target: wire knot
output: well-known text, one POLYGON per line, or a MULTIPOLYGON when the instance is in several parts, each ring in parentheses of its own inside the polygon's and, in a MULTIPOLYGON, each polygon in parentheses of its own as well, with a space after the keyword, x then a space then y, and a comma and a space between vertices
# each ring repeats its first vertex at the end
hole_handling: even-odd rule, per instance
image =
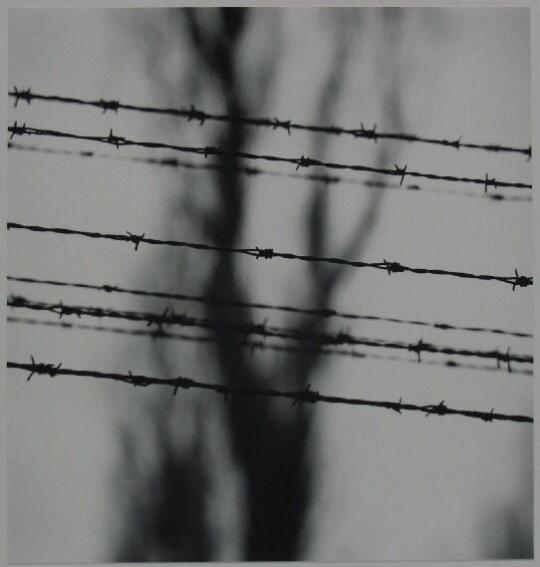
POLYGON ((117 150, 125 141, 125 138, 116 136, 113 133, 113 129, 110 129, 110 131, 108 137, 104 140, 108 143, 112 145, 116 146, 117 150))
POLYGON ((256 247, 255 249, 256 255, 256 259, 264 258, 265 259, 270 259, 274 258, 275 254, 273 249, 271 248, 261 249, 263 248, 256 247))
POLYGON ((444 415, 448 413, 448 408, 445 404, 444 400, 438 404, 436 405, 426 406, 426 417, 432 414, 440 415, 444 415))
POLYGON ((315 164, 315 161, 312 159, 303 155, 297 160, 297 164, 296 171, 303 167, 307 168, 315 164))
POLYGON ((390 276, 392 273, 401 272, 405 271, 404 267, 399 263, 394 261, 389 262, 385 259, 383 259, 383 263, 382 264, 383 266, 387 271, 390 276))
POLYGON ((377 124, 374 124, 373 128, 369 129, 366 129, 363 124, 362 122, 360 125, 360 129, 353 132, 354 137, 363 137, 367 139, 373 139, 375 143, 376 141, 377 143, 378 135, 376 132, 377 124))
POLYGON ((31 89, 29 88, 25 90, 18 90, 18 88, 17 87, 13 87, 13 92, 12 94, 15 98, 14 105, 15 109, 18 105, 20 99, 24 100, 29 104, 30 104, 33 97, 32 92, 31 94, 31 89))
POLYGON ((27 378, 27 381, 31 381, 30 380, 34 374, 46 374, 52 377, 56 376, 61 368, 62 364, 58 363, 57 365, 46 363, 36 363, 33 355, 31 355, 32 368, 27 378))
POLYGON ((174 309, 172 308, 166 307, 161 315, 150 318, 147 323, 147 327, 153 324, 156 324, 159 332, 163 333, 162 327, 166 324, 170 324, 174 322, 175 316, 174 309))
POLYGON ((338 338, 337 336, 327 332, 328 331, 321 331, 319 334, 319 343, 324 345, 328 345, 337 344, 338 338))
POLYGON ((145 237, 145 232, 141 235, 132 234, 131 232, 127 231, 128 236, 129 234, 129 239, 127 239, 135 244, 134 248, 136 252, 138 249, 139 244, 143 241, 145 237))
POLYGON ((498 353, 497 358, 497 368, 501 369, 500 368, 500 365, 501 361, 506 362, 508 371, 510 374, 512 371, 511 364, 510 351, 510 347, 508 347, 506 353, 498 353))
POLYGON ((290 120, 286 121, 280 121, 278 118, 274 117, 272 122, 272 126, 275 131, 278 128, 282 128, 286 130, 289 136, 291 133, 291 122, 290 120))
POLYGON ((8 127, 8 131, 12 132, 11 133, 9 140, 11 141, 15 135, 23 135, 27 133, 26 124, 25 122, 22 126, 19 126, 16 120, 13 125, 13 126, 8 127))
POLYGON ((398 402, 393 404, 391 407, 392 410, 397 412, 397 413, 401 414, 402 401, 402 397, 400 397, 398 402))
POLYGON ((114 285, 103 284, 102 287, 103 291, 108 292, 106 293, 114 292, 118 291, 118 286, 114 285))
POLYGON ((220 155, 222 152, 221 148, 209 146, 204 147, 204 148, 202 152, 206 160, 209 155, 220 155))
POLYGON ((487 172, 485 176, 484 189, 484 193, 487 193, 487 188, 491 185, 495 188, 497 188, 498 184, 496 178, 489 178, 488 174, 487 172))
POLYGON ((424 348, 428 345, 425 344, 421 338, 416 344, 412 344, 407 347, 407 350, 411 352, 416 352, 417 356, 417 361, 421 363, 421 352, 426 349, 424 348))
POLYGON ((104 115, 108 109, 109 110, 116 112, 114 113, 118 113, 118 110, 120 103, 118 100, 110 100, 108 101, 100 98, 99 105, 102 109, 104 115))
POLYGON ((58 305, 59 306, 54 307, 52 311, 58 310, 59 318, 60 320, 65 315, 69 315, 76 314, 79 319, 81 316, 81 314, 77 308, 69 307, 68 306, 64 306, 61 300, 60 301, 58 305))
POLYGON ((200 126, 203 126, 205 122, 207 117, 205 113, 195 108, 194 105, 190 105, 190 110, 186 113, 188 117, 188 122, 191 122, 193 120, 198 120, 200 126))
POLYGON ((350 334, 350 329, 343 329, 339 331, 335 337, 335 344, 354 344, 354 341, 350 334))
POLYGON ((516 287, 527 287, 533 285, 533 278, 528 276, 519 276, 517 269, 515 269, 515 277, 510 277, 508 282, 512 284, 512 289, 514 292, 516 287))
POLYGON ((491 411, 485 414, 481 417, 481 419, 487 422, 492 422, 493 420, 494 408, 492 408, 491 411))
POLYGON ((293 406, 299 403, 315 403, 319 401, 319 391, 311 390, 311 386, 309 383, 303 391, 301 391, 292 393, 293 400, 292 404, 293 406))
POLYGON ((407 168, 408 166, 406 165, 402 168, 401 168, 396 164, 394 164, 395 170, 396 170, 396 174, 400 175, 400 186, 402 185, 406 174, 407 168))

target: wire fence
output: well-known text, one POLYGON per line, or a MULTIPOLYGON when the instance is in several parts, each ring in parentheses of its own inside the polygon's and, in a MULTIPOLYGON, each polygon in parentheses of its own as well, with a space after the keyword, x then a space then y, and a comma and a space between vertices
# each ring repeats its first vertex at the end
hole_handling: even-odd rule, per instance
POLYGON ((365 128, 362 122, 359 128, 347 128, 330 125, 309 125, 298 123, 294 121, 275 118, 261 118, 223 114, 210 113, 196 108, 192 105, 188 108, 169 108, 150 106, 144 106, 122 103, 118 100, 93 100, 55 95, 46 95, 32 92, 30 88, 26 89, 19 89, 15 87, 8 93, 13 99, 16 107, 21 99, 30 104, 33 100, 55 102, 100 108, 102 112, 124 110, 178 117, 193 121, 197 121, 201 126, 210 121, 230 123, 237 123, 274 130, 280 129, 286 131, 290 135, 292 131, 305 131, 337 136, 345 135, 358 139, 366 139, 375 142, 379 140, 392 140, 413 143, 421 143, 442 146, 457 149, 477 149, 492 152, 503 152, 523 154, 530 160, 532 153, 531 146, 525 147, 519 147, 496 144, 482 144, 462 141, 461 136, 453 140, 420 136, 413 134, 394 132, 378 132, 376 124, 371 128, 365 128))
POLYGON ((463 197, 487 200, 497 202, 532 202, 532 197, 528 195, 511 195, 500 193, 478 193, 474 191, 456 190, 444 187, 422 186, 415 183, 402 185, 380 180, 358 179, 336 175, 298 173, 291 173, 254 167, 225 165, 214 163, 197 163, 183 160, 170 156, 163 157, 131 156, 97 153, 93 151, 59 149, 8 142, 8 149, 12 150, 30 152, 51 155, 59 155, 141 163, 159 167, 206 171, 233 171, 249 177, 258 176, 264 176, 308 182, 318 182, 326 186, 337 185, 350 185, 369 189, 392 190, 397 190, 402 194, 404 189, 410 194, 426 191, 435 194, 445 194, 463 197))
POLYGON ((12 276, 8 275, 7 280, 12 282, 101 291, 110 294, 125 294, 129 295, 173 300, 225 307, 267 310, 323 318, 334 318, 348 320, 360 320, 391 323, 426 327, 446 331, 460 331, 511 336, 521 338, 532 338, 532 333, 523 332, 477 326, 467 326, 448 323, 440 323, 368 314, 363 314, 341 311, 329 308, 321 309, 311 309, 288 305, 281 305, 257 302, 249 302, 230 300, 223 298, 181 293, 142 290, 122 287, 115 284, 104 284, 100 285, 80 282, 71 282, 55 280, 12 276))
POLYGON ((56 313, 60 318, 70 315, 92 317, 101 319, 106 318, 120 319, 137 322, 143 322, 148 325, 155 325, 159 328, 172 325, 200 328, 220 333, 231 333, 243 335, 256 335, 267 338, 276 338, 304 343, 335 346, 339 345, 356 346, 408 351, 416 354, 419 363, 422 353, 441 354, 462 357, 472 357, 495 360, 498 367, 502 363, 507 364, 508 372, 512 371, 511 363, 533 364, 533 356, 528 354, 511 354, 509 348, 505 353, 495 349, 485 350, 458 348, 436 345, 420 340, 414 343, 356 336, 346 331, 311 333, 288 327, 270 326, 267 322, 261 323, 252 322, 235 324, 216 323, 203 318, 199 318, 184 314, 176 314, 172 308, 166 308, 162 313, 127 310, 120 310, 89 306, 67 305, 62 302, 50 303, 29 300, 21 296, 9 296, 7 303, 9 307, 56 313))
POLYGON ((488 422, 499 421, 508 421, 524 423, 533 423, 533 418, 529 416, 495 412, 493 407, 490 411, 468 410, 451 408, 446 405, 444 400, 436 404, 426 404, 422 405, 403 402, 401 397, 398 401, 383 401, 322 394, 315 390, 308 384, 304 390, 296 391, 287 391, 265 388, 251 388, 235 387, 200 381, 182 376, 171 378, 157 378, 141 374, 105 372, 64 368, 61 363, 56 364, 36 362, 31 356, 31 363, 7 362, 7 368, 23 370, 29 373, 26 380, 30 380, 34 375, 48 376, 52 378, 59 376, 71 376, 110 380, 141 387, 146 387, 152 385, 170 387, 174 396, 179 389, 185 390, 196 389, 214 392, 222 396, 226 400, 230 397, 257 398, 279 398, 292 401, 293 405, 309 403, 310 404, 323 403, 371 407, 375 407, 392 410, 400 414, 404 411, 419 412, 427 416, 432 415, 444 416, 449 415, 456 415, 478 419, 488 422))
MULTIPOLYGON (((248 349, 251 353, 267 351, 292 354, 303 353, 326 356, 341 356, 356 359, 417 364, 418 360, 387 354, 379 354, 374 352, 360 351, 356 348, 333 348, 322 346, 305 346, 266 339, 248 338, 229 335, 204 334, 205 335, 174 332, 158 327, 154 329, 142 328, 132 328, 102 325, 94 325, 70 322, 63 320, 49 320, 8 316, 7 320, 8 324, 18 324, 56 328, 70 330, 90 331, 138 337, 144 337, 154 340, 174 340, 192 343, 211 344, 224 343, 233 348, 238 347, 248 349)), ((506 372, 505 367, 458 362, 453 359, 439 360, 429 360, 421 359, 422 365, 433 366, 442 368, 488 372, 506 372)), ((526 368, 513 368, 512 373, 517 375, 532 376, 533 370, 526 368)))
MULTIPOLYGON (((18 295, 11 295, 6 302, 10 308, 54 313, 60 318, 70 316, 115 319, 144 323, 146 328, 131 328, 12 317, 8 317, 8 323, 35 325, 210 344, 224 342, 238 347, 287 353, 303 352, 427 364, 455 368, 496 371, 532 376, 532 368, 520 366, 533 364, 533 356, 494 349, 459 348, 419 341, 409 342, 352 335, 348 329, 332 332, 309 333, 296 328, 272 326, 267 323, 216 323, 207 319, 176 313, 170 306, 160 313, 32 301, 18 295), (174 325, 207 331, 204 336, 172 331, 168 327, 174 325), (462 362, 459 358, 495 361, 496 365, 484 366, 462 362), (448 360, 424 360, 422 353, 450 356, 448 360), (387 350, 414 353, 414 359, 387 354, 387 350), (357 347, 367 347, 367 352, 358 352, 357 347)), ((107 136, 95 136, 20 125, 16 121, 9 128, 9 149, 48 154, 80 156, 143 163, 158 166, 213 171, 234 170, 242 175, 253 176, 264 175, 321 183, 327 186, 344 183, 369 188, 453 193, 450 188, 424 187, 404 180, 421 179, 482 186, 483 193, 458 191, 453 194, 496 201, 532 202, 531 195, 511 195, 487 192, 489 188, 532 189, 531 183, 498 180, 486 173, 484 177, 468 177, 410 170, 407 164, 392 168, 318 160, 305 155, 294 157, 238 151, 215 146, 200 147, 134 140, 114 134, 111 128, 107 136), (14 136, 37 136, 95 142, 114 146, 169 150, 209 158, 231 158, 229 164, 222 160, 197 163, 170 157, 133 156, 96 153, 92 151, 46 148, 12 142, 14 136), (355 179, 336 174, 328 174, 323 170, 351 171, 397 178, 397 182, 355 179), (294 171, 277 171, 244 165, 241 160, 256 161, 294 166, 294 171), (305 173, 310 168, 315 168, 317 173, 305 173)), ((419 412, 429 415, 458 415, 490 422, 497 420, 532 423, 533 417, 487 411, 456 409, 446 406, 444 400, 436 404, 418 404, 347 397, 321 394, 309 385, 302 391, 285 391, 276 389, 234 387, 200 381, 182 376, 162 379, 141 374, 66 369, 62 365, 36 362, 31 356, 31 363, 8 362, 7 367, 27 371, 29 381, 35 374, 51 376, 66 375, 118 381, 136 386, 158 385, 171 387, 175 396, 178 390, 196 389, 214 392, 225 397, 289 399, 294 405, 323 403, 376 407, 392 410, 400 414, 404 411, 419 412)), ((202 127, 206 122, 239 123, 248 126, 290 132, 303 131, 377 141, 386 140, 437 145, 457 150, 468 149, 522 154, 531 160, 532 146, 524 147, 466 142, 458 139, 434 138, 399 132, 379 132, 376 127, 345 128, 331 125, 303 124, 294 121, 210 113, 197 108, 164 108, 126 104, 116 100, 93 100, 35 93, 15 87, 9 93, 17 107, 19 102, 46 101, 100 108, 102 112, 123 110, 171 116, 198 122, 202 127)), ((387 260, 366 262, 341 258, 299 254, 267 248, 240 248, 177 240, 152 238, 129 232, 123 234, 7 222, 7 228, 132 243, 136 251, 142 243, 226 254, 238 254, 260 259, 281 259, 383 270, 389 275, 400 273, 444 276, 505 283, 515 288, 533 286, 533 277, 519 274, 516 267, 513 275, 497 275, 410 266, 387 260)), ((222 307, 258 309, 314 317, 374 321, 442 330, 492 334, 532 339, 531 333, 478 326, 468 326, 327 309, 314 309, 261 302, 242 302, 225 298, 128 288, 114 285, 7 276, 11 282, 56 286, 191 302, 222 307)))
POLYGON ((296 166, 296 171, 315 166, 330 169, 372 173, 394 177, 398 177, 402 185, 406 177, 445 181, 457 183, 469 183, 483 186, 486 193, 489 187, 495 188, 500 187, 532 189, 532 185, 527 183, 510 181, 504 181, 491 178, 487 172, 484 178, 477 178, 421 172, 408 170, 408 165, 401 166, 395 165, 393 169, 356 164, 348 164, 336 162, 329 162, 302 155, 298 157, 287 157, 269 154, 259 154, 243 151, 233 151, 213 146, 200 147, 175 145, 162 142, 138 141, 115 135, 112 128, 107 136, 97 136, 78 134, 51 129, 41 129, 19 124, 15 121, 13 125, 8 127, 11 141, 14 136, 40 136, 90 141, 112 145, 118 148, 131 146, 160 149, 168 149, 184 153, 199 155, 206 158, 219 156, 249 160, 288 164, 296 166))
POLYGON ((518 287, 528 287, 533 285, 533 277, 520 275, 514 268, 515 276, 501 276, 449 270, 407 266, 395 261, 364 262, 335 257, 325 257, 276 251, 271 248, 244 248, 228 247, 178 240, 149 238, 144 234, 135 234, 128 231, 126 234, 110 233, 104 233, 96 231, 87 231, 58 227, 48 227, 37 225, 29 225, 12 222, 7 222, 7 230, 13 230, 18 229, 27 231, 43 233, 51 233, 74 236, 82 236, 94 239, 101 239, 133 243, 136 251, 141 243, 217 252, 224 254, 238 254, 252 257, 258 259, 271 259, 276 258, 315 263, 325 263, 339 265, 344 265, 357 268, 371 268, 385 271, 390 275, 396 273, 408 273, 454 277, 468 279, 488 281, 495 281, 511 285, 513 291, 518 287))

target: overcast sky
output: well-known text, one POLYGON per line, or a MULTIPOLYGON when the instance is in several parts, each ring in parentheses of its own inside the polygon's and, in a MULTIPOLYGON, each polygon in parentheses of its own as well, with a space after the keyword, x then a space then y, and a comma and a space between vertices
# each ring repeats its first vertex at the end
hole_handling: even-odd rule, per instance
MULTIPOLYGON (((397 414, 374 409, 324 407, 320 403, 317 417, 321 472, 311 521, 314 532, 307 559, 352 561, 366 559, 474 559, 493 553, 505 530, 505 508, 521 509, 524 526, 532 516, 532 427, 523 424, 478 422, 463 418, 397 414)), ((26 380, 23 373, 8 374, 8 561, 93 562, 110 560, 111 478, 117 454, 117 426, 120 419, 137 422, 135 399, 147 392, 118 385, 67 378, 26 380)), ((523 146, 530 144, 529 21, 526 9, 442 10, 408 9, 403 25, 403 44, 396 56, 403 66, 403 130, 430 136, 523 146)), ((168 103, 146 76, 144 46, 135 34, 133 11, 16 11, 9 15, 9 84, 39 92, 156 105, 168 103)), ((138 164, 11 152, 8 157, 8 219, 16 222, 168 237, 167 211, 180 192, 176 173, 138 164)), ((389 191, 365 257, 369 260, 394 259, 406 264, 496 274, 533 273, 531 203, 498 202, 430 191, 389 191)), ((532 291, 488 282, 356 270, 337 295, 336 308, 392 316, 533 331, 532 291)), ((532 377, 334 357, 319 368, 316 388, 325 393, 426 403, 444 400, 448 406, 532 415, 532 377)), ((144 245, 135 254, 129 245, 13 231, 8 236, 8 273, 15 275, 134 286, 150 280, 144 267, 158 267, 162 252, 144 245)), ((66 367, 157 373, 145 351, 145 339, 121 338, 12 325, 8 330, 8 359, 62 361, 66 367)), ((305 97, 321 83, 321 68, 328 64, 324 23, 313 10, 308 16, 289 10, 284 18, 284 59, 266 115, 316 123, 316 101, 305 97)), ((301 215, 310 187, 299 182, 259 176, 252 181, 248 220, 242 243, 302 253, 301 215)), ((155 118, 34 102, 30 107, 21 102, 8 116, 32 126, 100 135, 113 129, 128 138, 197 144, 201 129, 184 127, 179 137, 155 118)), ((530 164, 521 156, 400 144, 398 161, 413 170, 530 182, 530 164)), ((385 121, 373 82, 365 79, 377 73, 376 54, 385 50, 376 12, 368 9, 337 123, 376 124, 384 131, 385 121)), ((256 291, 255 301, 302 303, 296 283, 306 272, 293 262, 253 262, 242 263, 256 291)), ((532 352, 532 341, 445 333, 363 323, 352 328, 358 334, 415 341, 419 339, 447 344, 532 352)), ((340 185, 332 189, 332 215, 336 243, 344 239, 366 201, 366 190, 340 185)), ((26 296, 54 301, 140 307, 129 299, 48 289, 9 286, 26 296)), ((308 146, 309 138, 278 131, 259 136, 255 150, 296 157, 308 146)), ((375 151, 370 141, 337 140, 329 157, 344 162, 371 163, 375 151)), ((184 373, 202 379, 192 346, 178 351, 184 373)), ((17 141, 62 148, 102 150, 93 144, 27 139, 17 141)), ((144 17, 149 21, 159 16, 150 9, 144 17)), ((483 187, 458 188, 482 194, 483 187)))

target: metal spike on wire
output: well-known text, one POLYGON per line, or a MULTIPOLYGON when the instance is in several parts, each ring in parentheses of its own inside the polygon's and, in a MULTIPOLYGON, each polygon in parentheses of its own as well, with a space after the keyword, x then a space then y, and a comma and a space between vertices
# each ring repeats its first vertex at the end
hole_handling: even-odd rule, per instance
POLYGON ((46 95, 32 92, 30 88, 22 91, 15 87, 7 94, 14 99, 14 106, 18 105, 19 100, 25 100, 29 105, 32 100, 57 102, 61 103, 95 107, 101 109, 103 113, 111 110, 116 113, 120 110, 124 110, 178 117, 193 121, 198 121, 201 126, 208 121, 235 123, 239 123, 250 126, 285 131, 290 135, 292 131, 305 131, 337 136, 347 135, 356 139, 370 140, 375 142, 386 139, 411 143, 420 143, 436 145, 456 149, 477 149, 492 152, 502 152, 523 154, 530 160, 532 153, 531 146, 525 147, 519 147, 497 144, 484 144, 463 142, 461 136, 453 140, 442 138, 427 137, 406 133, 377 131, 377 125, 367 129, 362 122, 359 128, 347 128, 331 125, 308 125, 276 118, 262 118, 223 114, 209 113, 196 108, 192 105, 188 108, 169 108, 128 104, 122 103, 118 100, 93 100, 55 95, 46 95))
POLYGON ((300 174, 262 168, 236 165, 224 165, 217 163, 198 163, 182 160, 169 156, 165 157, 129 156, 114 154, 105 154, 92 151, 59 149, 8 142, 8 149, 52 155, 60 155, 121 161, 146 164, 161 167, 205 171, 219 171, 232 170, 247 177, 264 176, 289 179, 306 182, 317 181, 327 186, 343 184, 370 189, 385 190, 399 190, 402 194, 404 189, 409 193, 416 193, 420 191, 428 191, 434 194, 445 194, 486 200, 494 202, 532 202, 532 197, 528 195, 511 195, 500 193, 481 193, 473 191, 456 190, 442 187, 424 186, 416 184, 409 184, 401 185, 397 183, 385 182, 379 180, 359 179, 337 175, 317 174, 304 173, 300 174))
POLYGON ((170 387, 174 396, 178 390, 202 390, 214 392, 227 399, 231 396, 246 398, 278 398, 292 401, 292 405, 324 403, 356 406, 375 407, 392 410, 401 415, 403 411, 419 412, 428 415, 436 415, 440 416, 455 415, 482 420, 486 422, 501 421, 507 421, 523 423, 533 423, 533 417, 515 414, 506 414, 495 412, 493 408, 489 411, 457 409, 446 406, 444 401, 432 404, 416 404, 403 402, 401 397, 397 401, 383 401, 322 394, 317 390, 312 390, 309 384, 301 391, 286 391, 268 388, 258 388, 236 387, 213 383, 205 382, 182 376, 170 378, 159 378, 131 372, 126 373, 106 372, 65 368, 62 364, 38 363, 32 358, 31 363, 23 363, 11 361, 7 362, 7 368, 22 370, 33 375, 65 376, 84 377, 98 379, 110 380, 139 387, 154 386, 170 387))
POLYGON ((328 308, 322 309, 311 309, 288 305, 281 305, 256 302, 246 302, 221 298, 190 294, 155 291, 127 288, 113 284, 104 284, 100 285, 80 282, 71 282, 55 280, 12 276, 8 275, 7 280, 12 282, 91 290, 130 295, 199 303, 224 307, 243 308, 268 310, 322 318, 335 318, 349 320, 362 320, 428 327, 445 331, 459 331, 496 334, 524 338, 532 338, 532 333, 523 332, 477 326, 469 326, 431 322, 368 314, 352 313, 328 308))
POLYGON ((128 232, 124 234, 112 233, 104 233, 96 231, 87 231, 58 227, 48 227, 37 225, 29 225, 12 222, 7 222, 7 230, 23 230, 33 232, 58 234, 133 243, 136 251, 141 243, 191 249, 202 251, 211 251, 224 254, 237 254, 249 256, 258 259, 271 259, 275 258, 314 263, 324 263, 342 265, 357 268, 371 268, 385 271, 390 275, 397 273, 412 273, 417 274, 445 276, 477 280, 499 282, 512 286, 512 291, 519 287, 528 287, 533 285, 533 277, 520 275, 515 268, 515 276, 502 276, 450 270, 407 266, 395 261, 387 261, 369 262, 349 260, 344 258, 296 254, 296 253, 276 251, 272 248, 243 248, 227 247, 187 241, 156 239, 128 232))
POLYGON ((225 156, 249 160, 279 163, 285 163, 296 166, 296 170, 316 166, 331 169, 373 173, 389 176, 398 177, 401 185, 406 177, 419 178, 460 183, 469 183, 482 186, 486 192, 491 185, 493 188, 502 187, 532 189, 532 185, 528 183, 509 181, 504 181, 489 177, 487 173, 484 178, 475 178, 422 172, 409 170, 407 165, 401 166, 396 165, 391 169, 358 164, 348 164, 336 162, 329 162, 312 158, 303 154, 299 157, 287 157, 269 154, 259 154, 243 151, 231 151, 227 149, 213 146, 200 147, 176 145, 160 142, 138 141, 115 135, 112 128, 106 136, 98 136, 77 134, 50 129, 41 129, 24 125, 20 126, 16 122, 7 128, 10 133, 10 142, 15 135, 42 136, 91 141, 112 145, 117 148, 130 146, 161 149, 168 149, 184 153, 204 156, 205 159, 209 157, 225 156))
MULTIPOLYGON (((173 332, 159 327, 155 329, 121 327, 105 325, 97 325, 69 322, 65 320, 52 320, 7 316, 7 324, 20 324, 33 326, 54 327, 66 330, 77 330, 98 332, 137 337, 144 337, 154 340, 176 340, 190 343, 211 344, 224 343, 231 346, 248 349, 252 354, 257 351, 266 351, 290 354, 307 353, 324 356, 341 356, 356 359, 367 359, 388 362, 410 363, 417 364, 416 360, 388 354, 380 354, 369 351, 360 351, 355 348, 332 348, 318 345, 312 346, 304 346, 280 340, 270 340, 265 337, 261 339, 240 337, 231 335, 204 334, 206 335, 173 332)), ((458 362, 453 359, 441 360, 422 360, 423 365, 462 370, 497 372, 506 371, 499 365, 491 366, 458 362)), ((533 370, 526 368, 512 368, 513 375, 533 376, 533 370)))
POLYGON ((9 296, 7 302, 8 307, 55 313, 61 318, 68 315, 84 316, 101 319, 106 318, 120 319, 154 325, 160 330, 165 326, 174 325, 206 329, 219 333, 230 333, 244 336, 255 335, 267 338, 277 338, 289 341, 326 346, 357 346, 413 352, 421 363, 421 353, 441 354, 462 357, 472 357, 495 360, 499 366, 501 362, 508 364, 508 371, 511 372, 509 362, 528 364, 532 364, 534 356, 527 354, 516 354, 509 351, 501 352, 495 349, 489 350, 478 350, 435 345, 420 340, 416 342, 406 342, 377 338, 356 336, 346 331, 313 333, 303 332, 294 328, 271 326, 266 323, 219 324, 203 318, 199 318, 184 314, 178 314, 168 308, 161 312, 147 312, 128 310, 119 310, 89 306, 67 305, 62 302, 54 303, 32 301, 20 296, 9 296))

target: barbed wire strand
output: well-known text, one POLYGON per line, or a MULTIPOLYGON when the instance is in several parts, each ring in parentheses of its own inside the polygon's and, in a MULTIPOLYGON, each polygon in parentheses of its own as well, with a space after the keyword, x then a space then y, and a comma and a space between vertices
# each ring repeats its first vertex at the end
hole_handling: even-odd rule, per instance
POLYGON ((128 156, 98 153, 91 151, 58 149, 8 142, 8 149, 22 151, 56 155, 72 156, 86 158, 95 158, 146 164, 160 167, 177 168, 206 171, 219 171, 232 170, 246 176, 265 176, 291 179, 299 181, 319 181, 327 186, 341 184, 358 186, 369 189, 392 190, 411 192, 427 191, 436 194, 446 194, 470 198, 481 199, 497 202, 532 202, 532 197, 523 195, 509 195, 500 193, 480 193, 441 187, 421 186, 417 184, 406 184, 390 183, 381 181, 357 179, 335 175, 289 173, 255 167, 226 165, 204 163, 200 164, 193 162, 182 160, 170 156, 157 158, 138 156, 128 156))
MULTIPOLYGON (((275 342, 265 339, 255 339, 239 338, 231 336, 203 335, 197 335, 173 332, 159 328, 152 330, 146 328, 136 329, 122 327, 76 323, 68 322, 64 320, 57 321, 7 316, 7 323, 22 324, 36 326, 54 327, 68 330, 78 330, 100 332, 107 332, 113 334, 141 337, 147 337, 153 340, 175 340, 206 344, 224 343, 236 347, 248 348, 252 353, 256 351, 272 351, 284 353, 297 353, 301 352, 327 356, 343 356, 358 359, 370 359, 374 360, 417 364, 417 360, 387 354, 383 355, 371 352, 361 352, 356 349, 332 348, 319 346, 309 347, 294 345, 279 341, 275 342)), ((434 360, 421 360, 424 365, 466 370, 500 372, 505 370, 499 366, 490 366, 458 362, 452 359, 448 359, 444 361, 434 360)), ((512 368, 512 373, 517 375, 532 376, 534 371, 524 368, 512 368)))
POLYGON ((495 350, 478 350, 435 345, 420 340, 416 343, 412 343, 367 337, 358 337, 344 330, 337 332, 305 333, 293 328, 272 326, 266 323, 218 324, 205 319, 183 314, 176 314, 172 308, 167 308, 161 313, 110 309, 98 307, 67 305, 62 302, 54 303, 31 301, 21 296, 8 296, 7 305, 10 307, 55 313, 60 317, 71 315, 99 318, 110 318, 141 322, 161 328, 166 325, 175 325, 207 329, 216 332, 224 332, 245 335, 255 335, 323 345, 333 345, 364 346, 374 348, 402 350, 415 353, 420 363, 422 352, 467 357, 473 357, 496 360, 498 367, 502 362, 508 366, 508 372, 512 372, 511 363, 533 363, 533 356, 528 354, 511 354, 509 349, 505 352, 495 350))
POLYGON ((407 165, 401 167, 395 164, 394 169, 383 168, 365 165, 322 161, 302 155, 298 158, 293 158, 268 154, 256 154, 244 151, 231 151, 217 147, 211 146, 202 147, 184 146, 160 142, 138 141, 115 135, 112 128, 107 136, 96 136, 77 134, 50 129, 43 129, 20 125, 16 122, 7 128, 10 133, 10 141, 16 135, 42 136, 91 141, 112 145, 118 148, 126 146, 167 149, 190 154, 200 155, 206 158, 210 156, 227 156, 249 160, 285 163, 296 166, 296 170, 316 166, 331 169, 373 173, 400 178, 400 185, 408 177, 464 183, 469 183, 484 186, 484 193, 491 187, 506 187, 532 189, 532 185, 527 183, 502 181, 495 178, 490 178, 487 172, 484 178, 476 178, 420 172, 408 170, 407 165))
POLYGON ((27 378, 27 382, 35 375, 49 376, 53 378, 57 376, 72 376, 111 380, 139 387, 146 387, 150 385, 171 387, 174 396, 180 388, 181 390, 197 389, 215 392, 227 400, 229 396, 275 398, 291 400, 293 405, 308 403, 312 404, 322 403, 374 407, 392 410, 400 414, 404 411, 419 412, 427 415, 456 415, 479 419, 487 422, 498 421, 507 421, 527 423, 534 423, 531 416, 506 414, 495 412, 493 407, 490 411, 467 410, 451 408, 446 405, 444 400, 436 404, 428 404, 422 405, 403 402, 401 397, 398 402, 390 401, 382 401, 331 395, 321 394, 316 390, 312 390, 309 383, 304 390, 296 391, 285 391, 267 388, 255 388, 235 387, 214 383, 204 382, 181 376, 173 378, 158 378, 130 372, 126 374, 91 370, 84 370, 64 368, 61 363, 56 364, 36 362, 32 355, 30 363, 7 361, 7 368, 23 370, 29 373, 27 378))
POLYGON ((226 307, 258 309, 298 314, 299 315, 350 320, 363 320, 377 322, 382 322, 427 327, 445 331, 460 331, 511 336, 521 338, 532 338, 532 333, 505 330, 497 328, 490 328, 478 326, 465 326, 446 323, 440 323, 368 314, 361 314, 342 311, 328 308, 324 309, 314 309, 304 308, 288 305, 283 305, 255 302, 246 302, 222 298, 180 293, 153 291, 121 287, 115 284, 105 284, 99 285, 95 284, 23 277, 18 277, 9 275, 5 278, 12 282, 101 291, 108 293, 114 293, 198 303, 226 307))
POLYGON ((471 149, 479 149, 484 151, 517 153, 526 155, 529 160, 532 154, 531 146, 525 147, 517 147, 498 144, 481 144, 461 141, 461 136, 454 140, 426 137, 413 134, 394 132, 378 132, 376 124, 371 128, 367 128, 361 123, 359 128, 347 128, 331 125, 308 125, 276 118, 261 118, 224 114, 208 113, 191 105, 189 109, 183 108, 169 108, 128 104, 123 103, 118 100, 93 100, 55 95, 46 95, 32 92, 30 88, 22 90, 15 87, 7 94, 15 99, 13 104, 17 106, 19 101, 23 100, 30 104, 33 100, 57 102, 67 104, 73 104, 100 108, 104 113, 109 110, 113 111, 124 110, 178 117, 197 122, 202 126, 208 121, 235 123, 275 130, 279 129, 285 131, 290 135, 292 130, 306 131, 338 136, 344 135, 351 136, 356 139, 365 139, 374 141, 383 140, 392 140, 413 143, 420 143, 436 145, 453 148, 457 150, 462 148, 471 149))
POLYGON ((19 229, 33 232, 83 236, 89 238, 128 242, 133 243, 136 251, 141 243, 217 252, 225 254, 239 254, 253 257, 257 259, 267 259, 278 258, 298 261, 344 265, 356 268, 372 268, 385 271, 390 275, 394 273, 405 272, 417 274, 424 274, 454 277, 487 281, 496 281, 511 285, 513 290, 517 287, 527 287, 533 285, 533 277, 520 275, 515 268, 515 276, 500 276, 467 272, 406 266, 396 261, 368 262, 356 261, 335 257, 324 257, 275 251, 271 248, 244 248, 226 247, 193 242, 174 240, 165 240, 146 237, 146 234, 139 235, 129 232, 125 234, 111 233, 104 233, 96 231, 87 231, 57 227, 48 227, 37 225, 29 225, 12 222, 7 222, 7 230, 19 229))

